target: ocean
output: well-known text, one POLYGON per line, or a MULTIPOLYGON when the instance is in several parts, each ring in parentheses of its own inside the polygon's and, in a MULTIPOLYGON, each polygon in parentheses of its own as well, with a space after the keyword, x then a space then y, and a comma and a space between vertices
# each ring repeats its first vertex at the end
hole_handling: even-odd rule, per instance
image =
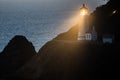
POLYGON ((26 37, 30 42, 32 42, 34 46, 36 51, 38 52, 41 47, 47 42, 51 40, 59 34, 67 31, 74 25, 78 22, 76 21, 74 17, 74 20, 72 14, 76 14, 76 11, 74 10, 49 10, 51 9, 47 10, 26 10, 28 9, 20 10, 13 10, 13 12, 10 8, 10 10, 4 10, 4 9, 0 11, 0 50, 1 52, 8 43, 10 39, 11 40, 15 35, 22 35, 26 37))

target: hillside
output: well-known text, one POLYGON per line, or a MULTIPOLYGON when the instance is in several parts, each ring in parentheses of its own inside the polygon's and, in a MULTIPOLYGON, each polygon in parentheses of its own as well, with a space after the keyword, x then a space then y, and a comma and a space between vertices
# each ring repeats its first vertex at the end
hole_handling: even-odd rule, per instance
POLYGON ((120 48, 120 44, 102 44, 78 42, 68 42, 54 41, 50 41, 40 50, 37 56, 32 58, 27 64, 20 69, 14 74, 12 76, 13 78, 20 79, 31 80, 29 79, 38 80, 50 80, 48 79, 57 80, 73 80, 77 79, 88 80, 101 80, 115 78, 113 79, 118 79, 119 77, 118 73, 119 71, 119 65, 120 57, 119 59, 120 48))

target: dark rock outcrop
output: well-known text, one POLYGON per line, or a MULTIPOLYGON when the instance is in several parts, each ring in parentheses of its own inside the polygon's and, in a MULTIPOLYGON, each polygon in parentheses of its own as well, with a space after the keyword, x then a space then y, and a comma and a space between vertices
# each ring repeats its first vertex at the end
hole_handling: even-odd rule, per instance
POLYGON ((34 48, 31 42, 30 42, 23 36, 15 36, 8 44, 0 54, 0 75, 4 75, 9 74, 14 72, 22 66, 28 61, 35 55, 36 55, 35 49, 34 48))

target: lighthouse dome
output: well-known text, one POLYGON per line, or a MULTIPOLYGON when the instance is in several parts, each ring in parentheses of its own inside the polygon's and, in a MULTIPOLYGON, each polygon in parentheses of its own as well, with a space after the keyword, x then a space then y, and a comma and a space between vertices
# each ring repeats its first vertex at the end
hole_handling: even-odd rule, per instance
POLYGON ((84 3, 83 6, 79 9, 81 10, 86 9, 84 10, 88 10, 88 9, 85 5, 84 3))

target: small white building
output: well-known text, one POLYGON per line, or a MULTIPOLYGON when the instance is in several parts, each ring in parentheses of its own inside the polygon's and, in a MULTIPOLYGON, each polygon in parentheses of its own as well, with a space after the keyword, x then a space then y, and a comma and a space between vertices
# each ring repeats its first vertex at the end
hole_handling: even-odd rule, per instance
POLYGON ((89 41, 96 41, 97 39, 97 32, 96 32, 94 27, 91 28, 93 29, 89 29, 85 34, 86 40, 89 41))
POLYGON ((97 39, 97 33, 94 28, 93 26, 91 30, 89 27, 88 31, 87 31, 83 34, 84 33, 79 33, 78 36, 79 37, 78 40, 91 41, 96 41, 97 39))

